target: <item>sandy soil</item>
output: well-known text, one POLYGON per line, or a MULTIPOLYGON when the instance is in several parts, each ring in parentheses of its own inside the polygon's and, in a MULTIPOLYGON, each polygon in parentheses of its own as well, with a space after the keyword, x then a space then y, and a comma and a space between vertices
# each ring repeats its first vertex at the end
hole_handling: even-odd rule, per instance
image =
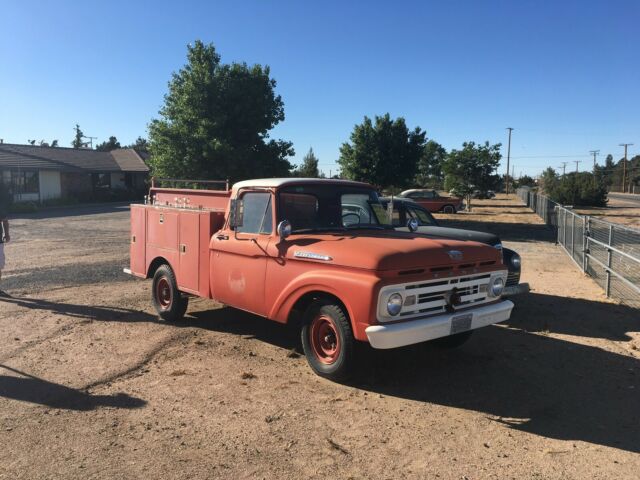
POLYGON ((12 243, 7 246, 8 265, 3 285, 14 297, 0 300, 0 479, 253 478, 441 478, 445 479, 524 478, 637 478, 640 467, 639 311, 608 302, 595 283, 583 276, 550 240, 548 228, 513 200, 498 197, 469 214, 442 216, 443 222, 494 231, 524 256, 523 281, 530 282, 534 292, 519 299, 510 322, 479 330, 467 344, 456 351, 443 351, 427 345, 385 352, 362 348, 362 364, 354 381, 343 386, 314 376, 297 350, 296 332, 256 317, 205 301, 191 302, 188 320, 179 326, 158 322, 149 305, 149 282, 132 280, 119 272, 127 260, 127 210, 59 212, 56 218, 28 218, 12 220, 12 243))
POLYGON ((607 207, 603 208, 575 209, 579 214, 587 215, 614 223, 618 223, 635 228, 640 229, 640 195, 635 195, 613 194, 609 196, 607 207))

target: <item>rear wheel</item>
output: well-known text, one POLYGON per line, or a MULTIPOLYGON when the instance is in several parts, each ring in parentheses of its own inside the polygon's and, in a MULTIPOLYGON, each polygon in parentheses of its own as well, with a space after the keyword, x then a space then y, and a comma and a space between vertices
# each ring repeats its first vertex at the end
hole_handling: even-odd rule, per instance
POLYGON ((447 214, 451 214, 456 213, 455 207, 452 205, 445 205, 443 208, 443 212, 447 214))
POLYGON ((342 306, 327 300, 318 300, 310 305, 304 316, 304 322, 301 333, 301 339, 304 352, 310 366, 316 374, 335 381, 345 380, 351 372, 354 361, 354 337, 348 317, 342 306))
POLYGON ((441 348, 451 349, 456 348, 462 345, 468 341, 471 337, 473 333, 473 330, 468 330, 470 331, 463 332, 448 336, 442 337, 432 341, 433 344, 441 348))
POLYGON ((183 297, 177 286, 175 275, 171 267, 165 264, 159 267, 154 274, 152 288, 152 302, 159 316, 164 320, 168 322, 176 322, 182 320, 187 309, 188 303, 188 298, 183 297))

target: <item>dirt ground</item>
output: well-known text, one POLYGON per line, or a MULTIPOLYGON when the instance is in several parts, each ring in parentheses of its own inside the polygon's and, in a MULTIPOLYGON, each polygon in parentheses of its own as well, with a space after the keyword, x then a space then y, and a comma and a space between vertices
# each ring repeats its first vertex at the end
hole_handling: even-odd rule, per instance
POLYGON ((133 280, 120 272, 128 257, 128 213, 126 208, 58 210, 54 217, 32 217, 12 220, 12 241, 6 248, 8 260, 3 286, 13 297, 0 300, 0 479, 268 478, 438 478, 445 479, 526 478, 637 478, 640 470, 640 311, 608 302, 597 285, 583 275, 551 240, 552 234, 533 213, 504 197, 482 202, 472 213, 442 216, 444 223, 496 232, 523 256, 523 280, 531 284, 533 292, 518 299, 511 321, 479 330, 468 343, 456 351, 443 351, 427 344, 393 351, 362 350, 362 364, 352 384, 338 384, 316 377, 297 353, 296 335, 286 328, 236 310, 200 300, 191 302, 188 320, 179 326, 162 323, 151 312, 148 281, 133 280))
POLYGON ((614 193, 610 193, 607 207, 602 208, 576 209, 577 213, 590 216, 611 222, 620 224, 635 228, 640 229, 640 195, 614 193))

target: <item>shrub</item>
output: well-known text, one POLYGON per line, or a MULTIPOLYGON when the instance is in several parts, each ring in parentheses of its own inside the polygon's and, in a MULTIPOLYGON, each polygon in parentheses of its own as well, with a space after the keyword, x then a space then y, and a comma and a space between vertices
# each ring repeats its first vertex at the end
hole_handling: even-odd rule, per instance
POLYGON ((546 193, 550 196, 552 200, 565 205, 602 207, 606 206, 607 200, 607 189, 602 180, 597 178, 592 174, 587 172, 571 173, 558 179, 551 188, 545 187, 546 193))

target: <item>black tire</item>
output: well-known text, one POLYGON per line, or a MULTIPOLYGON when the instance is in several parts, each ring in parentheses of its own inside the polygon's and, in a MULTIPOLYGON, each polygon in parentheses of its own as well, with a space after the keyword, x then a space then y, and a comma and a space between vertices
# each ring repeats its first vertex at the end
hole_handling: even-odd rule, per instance
POLYGON ((183 319, 188 305, 188 298, 183 296, 178 288, 174 272, 169 265, 164 264, 159 267, 154 274, 152 286, 152 302, 160 318, 168 322, 177 322, 183 319))
POLYGON ((451 349, 459 347, 468 341, 471 337, 474 331, 470 329, 469 331, 463 332, 433 340, 431 343, 439 347, 440 348, 451 349))
POLYGON ((301 331, 301 341, 306 358, 313 371, 320 376, 336 381, 344 381, 349 377, 353 369, 355 340, 348 316, 343 307, 330 300, 315 300, 307 309, 303 318, 303 325, 301 331))
POLYGON ((443 213, 452 214, 456 213, 455 207, 452 205, 445 205, 442 209, 443 213))

